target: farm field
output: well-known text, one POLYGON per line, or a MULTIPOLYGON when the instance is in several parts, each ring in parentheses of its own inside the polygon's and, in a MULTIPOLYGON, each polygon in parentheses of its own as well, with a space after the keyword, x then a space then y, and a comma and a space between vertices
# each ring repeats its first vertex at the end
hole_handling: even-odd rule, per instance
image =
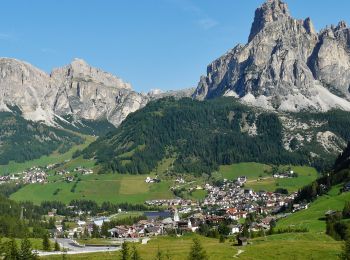
POLYGON ((51 201, 55 200, 67 203, 74 199, 82 199, 93 200, 100 204, 105 201, 109 201, 115 203, 127 202, 135 204, 143 204, 145 200, 158 199, 162 198, 163 199, 172 198, 173 194, 169 190, 170 183, 166 181, 155 184, 149 184, 145 183, 145 176, 135 175, 105 174, 101 175, 95 175, 80 176, 81 180, 79 180, 73 193, 72 191, 75 181, 70 183, 60 180, 43 185, 44 184, 32 184, 28 185, 11 195, 11 199, 18 201, 31 201, 37 205, 43 201, 51 201))

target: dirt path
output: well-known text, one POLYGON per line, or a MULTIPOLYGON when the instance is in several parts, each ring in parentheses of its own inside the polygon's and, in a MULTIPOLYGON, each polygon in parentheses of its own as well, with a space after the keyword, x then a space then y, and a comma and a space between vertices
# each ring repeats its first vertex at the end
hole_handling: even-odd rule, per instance
POLYGON ((240 254, 241 254, 245 251, 239 249, 236 255, 234 255, 234 258, 238 258, 240 254))

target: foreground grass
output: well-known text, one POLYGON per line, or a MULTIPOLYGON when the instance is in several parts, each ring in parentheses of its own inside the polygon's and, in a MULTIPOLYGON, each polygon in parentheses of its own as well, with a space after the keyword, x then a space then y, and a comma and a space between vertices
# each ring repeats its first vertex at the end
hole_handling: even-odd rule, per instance
POLYGON ((340 255, 342 243, 334 240, 324 234, 306 233, 301 234, 286 234, 274 235, 264 238, 260 238, 253 240, 251 245, 243 248, 244 252, 240 255, 239 259, 286 259, 322 259, 326 260, 331 259, 338 259, 339 253, 340 255))
MULTIPOLYGON (((251 240, 251 244, 245 247, 238 247, 231 242, 219 243, 218 239, 214 239, 197 236, 200 240, 203 247, 206 251, 210 259, 232 259, 237 254, 239 249, 243 251, 238 258, 241 259, 260 259, 264 260, 273 259, 336 259, 341 250, 342 243, 333 240, 324 234, 320 235, 309 233, 304 234, 287 234, 275 235, 264 238, 260 238, 251 240)), ((186 259, 190 251, 192 244, 192 239, 197 235, 187 235, 179 238, 171 237, 162 237, 153 239, 146 245, 137 244, 137 248, 143 260, 150 260, 155 259, 158 248, 164 253, 169 255, 171 260, 181 260, 186 259)), ((68 259, 84 259, 88 260, 101 259, 118 259, 120 252, 112 253, 99 253, 76 255, 68 256, 68 259)), ((43 259, 61 259, 61 256, 52 256, 48 258, 43 259)))
POLYGON ((135 204, 143 204, 145 200, 158 199, 164 199, 173 198, 173 194, 169 189, 170 183, 166 181, 155 184, 149 184, 145 183, 145 176, 135 175, 107 174, 99 175, 95 175, 81 176, 81 181, 77 183, 77 187, 73 193, 71 190, 75 182, 70 183, 60 180, 46 184, 34 184, 28 185, 11 195, 11 199, 18 201, 31 201, 36 204, 39 204, 43 201, 53 201, 55 200, 67 203, 74 199, 82 199, 93 200, 100 204, 105 201, 109 201, 115 203, 127 202, 135 204))

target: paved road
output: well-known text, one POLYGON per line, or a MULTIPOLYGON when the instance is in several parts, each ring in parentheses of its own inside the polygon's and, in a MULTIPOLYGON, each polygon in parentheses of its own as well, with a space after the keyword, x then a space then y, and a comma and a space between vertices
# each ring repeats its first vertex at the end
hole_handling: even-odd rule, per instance
MULTIPOLYGON (((83 246, 76 244, 73 240, 69 239, 57 238, 57 242, 60 244, 61 248, 63 248, 67 250, 67 254, 80 254, 85 253, 106 252, 111 252, 120 250, 120 246, 113 246, 109 247, 105 246, 83 246)), ((38 251, 38 255, 41 256, 53 255, 62 254, 62 252, 44 252, 38 251)))

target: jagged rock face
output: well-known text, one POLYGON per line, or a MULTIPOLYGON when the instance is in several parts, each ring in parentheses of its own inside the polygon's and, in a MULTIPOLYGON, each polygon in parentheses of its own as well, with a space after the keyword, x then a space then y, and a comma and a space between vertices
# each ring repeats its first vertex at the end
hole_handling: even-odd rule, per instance
POLYGON ((81 118, 93 120, 106 118, 115 125, 119 125, 129 113, 133 112, 142 107, 148 102, 148 98, 144 95, 132 91, 131 85, 112 75, 95 68, 90 67, 87 63, 82 60, 75 59, 71 64, 65 67, 53 70, 51 77, 58 89, 53 108, 54 113, 61 116, 71 114, 81 118))
POLYGON ((15 59, 1 58, 0 63, 0 110, 5 111, 9 111, 9 106, 17 106, 22 109, 23 114, 26 119, 31 119, 35 121, 45 120, 52 117, 52 111, 49 103, 52 102, 52 95, 55 91, 51 83, 49 75, 39 70, 27 63, 21 62, 15 59))
POLYGON ((313 71, 316 78, 317 78, 335 94, 343 97, 349 100, 350 82, 350 30, 344 22, 340 22, 337 27, 327 28, 320 33, 318 45, 315 49, 314 54, 310 60, 310 66, 313 71))
MULTIPOLYGON (((175 96, 183 92, 176 92, 144 94, 133 91, 130 84, 126 83, 113 75, 92 67, 82 60, 76 59, 70 64, 62 68, 54 69, 50 75, 27 63, 12 59, 2 58, 0 61, 0 111, 9 111, 12 106, 17 106, 22 112, 24 117, 29 120, 38 121, 43 121, 48 124, 55 125, 55 117, 62 117, 71 115, 78 120, 83 119, 95 120, 106 119, 117 127, 129 114, 145 106, 151 100, 171 95, 175 96)), ((185 95, 190 96, 194 92, 188 93, 185 95)))
POLYGON ((297 111, 306 109, 325 111, 335 107, 350 111, 350 104, 349 83, 350 79, 349 30, 343 22, 337 28, 333 28, 317 34, 310 19, 302 20, 293 19, 289 14, 287 5, 280 0, 269 0, 257 9, 248 42, 245 46, 239 45, 209 65, 207 71, 207 76, 202 77, 194 95, 198 99, 208 99, 220 96, 234 96, 246 103, 269 109, 275 109, 285 111, 297 111))

